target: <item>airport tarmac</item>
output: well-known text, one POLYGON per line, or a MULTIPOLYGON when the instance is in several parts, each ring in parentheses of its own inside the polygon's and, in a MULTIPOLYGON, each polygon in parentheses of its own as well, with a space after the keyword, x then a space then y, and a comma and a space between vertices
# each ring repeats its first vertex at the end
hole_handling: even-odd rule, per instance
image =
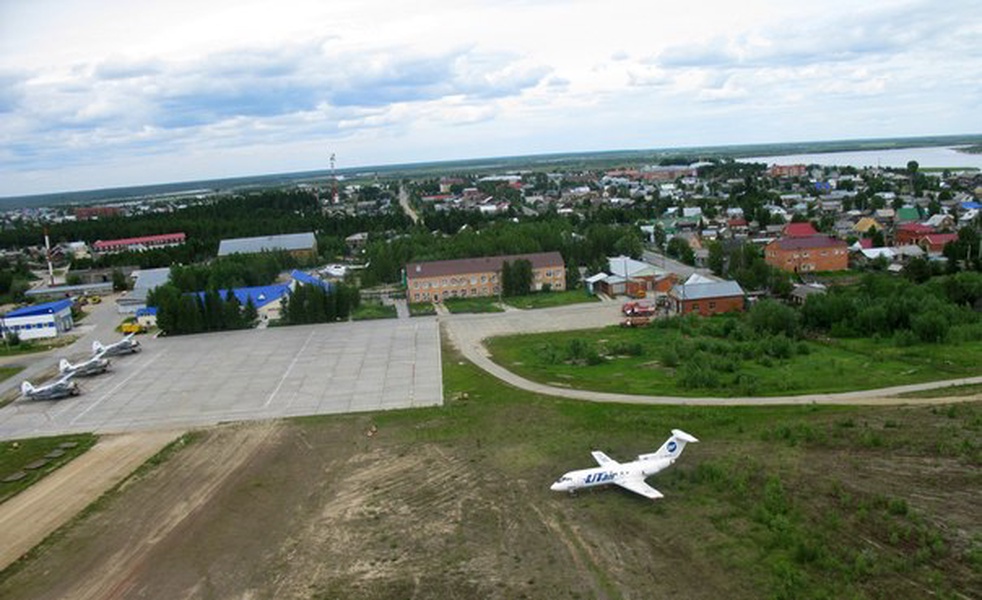
POLYGON ((79 396, 56 401, 31 401, 20 398, 0 410, 0 440, 78 432, 102 433, 204 426, 225 422, 442 405, 442 376, 439 328, 435 317, 419 317, 410 319, 367 321, 224 332, 154 339, 141 336, 142 353, 113 358, 110 374, 78 380, 84 392, 79 396))

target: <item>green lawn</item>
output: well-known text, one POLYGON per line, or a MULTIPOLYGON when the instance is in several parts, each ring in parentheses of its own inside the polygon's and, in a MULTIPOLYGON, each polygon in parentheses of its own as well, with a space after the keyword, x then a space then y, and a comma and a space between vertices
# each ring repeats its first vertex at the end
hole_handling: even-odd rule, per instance
POLYGON ((473 298, 449 298, 444 300, 443 304, 450 312, 455 314, 462 313, 486 313, 503 312, 503 309, 498 304, 498 299, 495 297, 475 297, 473 298))
POLYGON ((431 303, 414 303, 409 304, 410 316, 430 316, 436 314, 435 306, 431 303))
POLYGON ((380 302, 363 301, 352 314, 352 319, 356 321, 365 320, 393 318, 397 317, 396 309, 394 305, 384 305, 380 302))
POLYGON ((622 329, 614 327, 599 330, 523 335, 492 339, 489 343, 493 360, 526 378, 555 385, 608 392, 645 395, 698 396, 787 395, 843 392, 970 376, 982 373, 982 342, 896 348, 889 343, 850 339, 825 342, 783 340, 772 354, 761 353, 762 344, 735 341, 663 328, 622 329))
POLYGON ((25 474, 22 478, 9 482, 0 482, 0 503, 14 496, 84 452, 94 445, 97 439, 93 434, 80 434, 2 442, 0 446, 0 480, 18 473, 25 474), (37 468, 28 468, 38 461, 47 461, 44 465, 37 468), (44 458, 51 453, 58 454, 61 449, 61 455, 44 458), (75 446, 58 448, 63 444, 75 446))
POLYGON ((502 299, 505 303, 519 309, 533 309, 554 307, 581 303, 598 302, 599 300, 596 296, 586 294, 584 290, 571 290, 567 291, 547 292, 536 293, 524 296, 509 297, 502 299))
POLYGON ((65 335, 54 338, 41 340, 23 340, 15 345, 7 343, 0 343, 0 357, 7 356, 12 356, 42 352, 69 345, 77 339, 74 335, 65 335))

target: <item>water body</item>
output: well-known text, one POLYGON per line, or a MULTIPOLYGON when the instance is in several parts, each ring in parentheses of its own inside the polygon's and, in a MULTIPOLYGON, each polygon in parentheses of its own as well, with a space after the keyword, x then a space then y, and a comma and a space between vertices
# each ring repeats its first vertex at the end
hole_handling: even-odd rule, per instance
POLYGON ((950 168, 954 170, 962 168, 982 169, 982 154, 969 154, 950 147, 916 147, 912 148, 854 151, 806 154, 795 154, 741 158, 740 161, 785 165, 798 164, 830 166, 875 167, 905 168, 910 160, 917 161, 920 168, 950 168))

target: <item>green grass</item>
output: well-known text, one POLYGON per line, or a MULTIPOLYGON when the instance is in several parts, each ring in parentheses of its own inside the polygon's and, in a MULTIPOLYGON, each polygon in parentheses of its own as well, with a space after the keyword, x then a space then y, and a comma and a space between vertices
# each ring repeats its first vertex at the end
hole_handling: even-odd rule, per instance
POLYGON ((436 314, 435 306, 431 303, 415 303, 409 304, 410 316, 430 316, 436 314))
POLYGON ((790 341, 775 355, 762 354, 762 343, 736 341, 665 328, 622 329, 614 327, 599 330, 523 335, 491 339, 488 345, 496 362, 531 380, 580 389, 643 395, 697 396, 792 395, 854 391, 977 375, 982 371, 982 342, 938 345, 922 345, 900 348, 872 340, 790 341))
POLYGON ((23 370, 23 367, 13 367, 5 366, 0 368, 0 381, 6 380, 11 377, 23 370))
POLYGON ((363 301, 352 314, 352 319, 356 321, 363 320, 394 318, 398 316, 394 305, 384 305, 380 302, 363 301))
POLYGON ((587 294, 582 290, 571 290, 567 291, 541 292, 524 296, 510 297, 503 298, 503 302, 514 307, 521 309, 530 309, 547 308, 581 303, 598 302, 599 300, 596 296, 587 294))
POLYGON ((69 345, 77 339, 75 336, 68 335, 44 340, 23 340, 15 345, 11 345, 7 343, 0 344, 0 357, 9 356, 15 356, 43 352, 53 349, 69 345))
MULTIPOLYGON (((963 543, 945 521, 945 513, 924 514, 905 499, 918 490, 905 489, 901 496, 879 490, 895 486, 889 473, 858 486, 843 475, 852 470, 841 461, 889 460, 894 455, 916 456, 920 462, 954 460, 965 469, 982 463, 980 436, 982 404, 963 404, 956 407, 880 408, 835 406, 713 407, 619 405, 569 401, 511 388, 464 360, 451 348, 444 346, 445 407, 378 414, 377 422, 388 434, 405 436, 407 443, 433 442, 460 452, 496 481, 518 479, 542 482, 543 487, 564 470, 589 466, 589 450, 601 449, 617 460, 655 449, 673 427, 684 429, 702 439, 673 467, 649 481, 669 499, 653 507, 617 490, 582 495, 574 508, 580 528, 597 528, 608 536, 630 531, 630 540, 673 540, 676 552, 701 559, 732 578, 733 589, 751 597, 798 598, 911 596, 928 590, 945 598, 970 588, 980 572, 981 538, 963 543), (951 443, 942 444, 923 431, 943 427, 951 443)), ((959 486, 974 486, 970 475, 959 478, 959 486)), ((529 500, 543 506, 537 494, 529 500)))
POLYGON ((96 436, 91 434, 81 434, 10 441, 0 443, 0 480, 16 472, 25 472, 27 476, 14 482, 0 483, 0 504, 32 485, 89 449, 97 440, 96 436), (44 459, 45 455, 57 449, 60 444, 68 442, 78 444, 73 448, 65 448, 62 456, 49 459, 46 465, 37 469, 26 469, 25 467, 33 462, 44 459))
POLYGON ((443 304, 450 312, 455 314, 462 313, 486 313, 503 312, 503 309, 498 305, 498 301, 496 297, 475 297, 473 298, 449 298, 444 300, 443 304))

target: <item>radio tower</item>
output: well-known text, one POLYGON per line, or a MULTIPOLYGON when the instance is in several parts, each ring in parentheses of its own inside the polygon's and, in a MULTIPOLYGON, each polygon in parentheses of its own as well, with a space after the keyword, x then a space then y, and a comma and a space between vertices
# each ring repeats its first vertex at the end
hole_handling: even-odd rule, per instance
POLYGON ((333 182, 332 201, 333 204, 337 204, 339 201, 338 189, 337 184, 337 178, 335 172, 335 161, 336 157, 334 153, 331 153, 330 158, 331 177, 333 182))

